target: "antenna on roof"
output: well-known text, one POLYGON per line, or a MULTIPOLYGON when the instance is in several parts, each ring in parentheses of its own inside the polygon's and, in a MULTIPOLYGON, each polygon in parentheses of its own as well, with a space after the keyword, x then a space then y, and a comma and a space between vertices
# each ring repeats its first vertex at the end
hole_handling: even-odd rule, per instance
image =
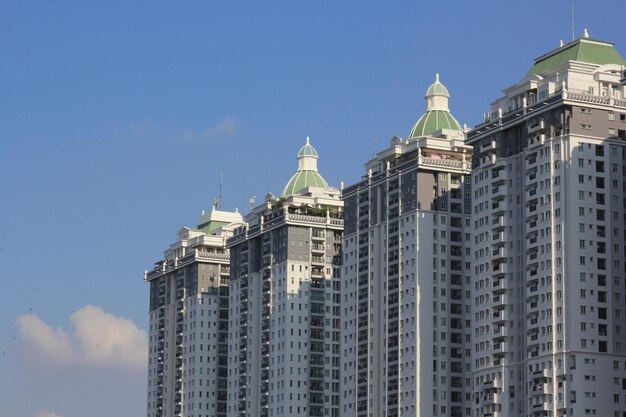
POLYGON ((220 167, 219 184, 219 196, 218 198, 214 198, 213 202, 213 206, 215 210, 221 208, 222 197, 222 193, 223 173, 223 167, 220 167))
POLYGON ((371 160, 372 158, 373 160, 375 155, 376 149, 377 139, 373 139, 372 154, 371 160))
POLYGON ((576 40, 575 39, 575 23, 574 4, 574 0, 571 0, 571 31, 572 41, 576 40))
POLYGON ((223 167, 220 167, 219 186, 219 196, 220 208, 221 206, 222 197, 223 181, 223 167))

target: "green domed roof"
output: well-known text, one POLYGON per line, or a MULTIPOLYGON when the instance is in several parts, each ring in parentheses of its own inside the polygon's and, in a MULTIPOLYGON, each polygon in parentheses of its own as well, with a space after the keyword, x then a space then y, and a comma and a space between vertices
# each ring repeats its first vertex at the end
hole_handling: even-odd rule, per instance
POLYGON ((463 130, 457 120, 451 115, 448 105, 450 95, 447 89, 439 80, 439 74, 436 74, 436 80, 428 89, 425 97, 426 101, 426 111, 418 120, 409 134, 408 138, 414 138, 418 137, 429 136, 442 129, 457 131, 462 135, 463 130))
POLYGON ((462 132, 462 128, 458 122, 449 112, 441 110, 431 110, 423 114, 417 122, 410 133, 409 138, 428 136, 441 129, 457 130, 462 132))
POLYGON ((307 141, 305 145, 299 150, 297 157, 306 156, 318 157, 318 154, 316 150, 310 145, 309 141, 309 137, 307 137, 307 141))
POLYGON ((312 187, 329 188, 329 185, 319 173, 317 167, 318 152, 310 145, 309 138, 307 137, 306 143, 299 151, 297 156, 298 162, 298 169, 288 182, 281 195, 286 196, 296 194, 304 189, 308 187, 312 187))
POLYGON ((289 181, 282 192, 282 196, 292 195, 308 187, 330 188, 327 183, 317 171, 306 170, 296 172, 289 181))
POLYGON ((425 97, 427 98, 430 96, 441 96, 450 97, 450 95, 447 89, 439 80, 439 74, 436 74, 436 80, 428 89, 425 97))

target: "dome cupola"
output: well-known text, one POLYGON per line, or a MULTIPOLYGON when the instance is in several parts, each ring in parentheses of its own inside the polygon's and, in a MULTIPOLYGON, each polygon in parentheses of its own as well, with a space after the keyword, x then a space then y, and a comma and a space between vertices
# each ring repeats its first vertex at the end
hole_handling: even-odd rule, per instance
POLYGON ((428 136, 442 129, 456 131, 463 135, 463 130, 457 120, 451 114, 449 110, 449 101, 450 95, 447 88, 439 81, 439 74, 436 74, 435 82, 428 88, 425 96, 426 102, 426 111, 415 124, 408 137, 409 138, 428 136))
POLYGON ((319 174, 317 166, 318 154, 317 152, 310 143, 309 137, 307 137, 305 145, 300 150, 297 155, 298 165, 298 170, 291 178, 285 187, 281 195, 282 197, 295 194, 304 189, 310 187, 329 188, 328 184, 320 174, 319 174))

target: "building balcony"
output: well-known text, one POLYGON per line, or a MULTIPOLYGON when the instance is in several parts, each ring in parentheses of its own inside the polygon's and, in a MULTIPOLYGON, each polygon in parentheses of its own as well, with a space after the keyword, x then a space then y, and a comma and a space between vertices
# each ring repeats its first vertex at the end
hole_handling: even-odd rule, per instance
POLYGON ((525 212, 527 218, 537 214, 537 204, 536 199, 534 200, 532 200, 532 202, 527 204, 527 206, 525 212))
POLYGON ((494 404, 499 404, 501 400, 501 394, 500 394, 496 392, 489 392, 491 393, 487 393, 480 396, 480 404, 484 406, 494 404))
POLYGON ((420 166, 432 168, 438 170, 454 169, 459 170, 469 169, 471 164, 458 160, 450 159, 436 158, 423 156, 420 157, 418 162, 420 166))
POLYGON ((492 203, 491 207, 493 216, 494 215, 498 215, 503 214, 506 212, 506 203, 504 199, 500 200, 497 200, 499 201, 492 203))
POLYGON ((531 397, 533 396, 537 396, 541 395, 542 396, 546 393, 550 393, 550 384, 546 381, 538 381, 533 383, 531 389, 529 393, 531 397))
POLYGON ((493 140, 479 147, 481 152, 485 152, 496 149, 496 142, 497 141, 493 140))
POLYGON ((492 346, 493 348, 493 354, 496 356, 505 356, 508 351, 508 344, 505 340, 494 343, 492 346))
POLYGON ((484 381, 481 388, 485 390, 495 389, 502 388, 502 382, 500 379, 496 378, 495 379, 489 380, 484 381))
POLYGON ((542 402, 540 403, 536 403, 534 404, 530 407, 532 412, 533 412, 533 416, 536 416, 547 415, 548 412, 552 410, 552 404, 548 402, 542 402))
POLYGON ((492 297, 493 307, 495 309, 501 309, 506 307, 509 303, 508 296, 509 295, 505 293, 503 294, 499 294, 492 297))
POLYGON ((492 236, 492 245, 500 244, 504 244, 506 241, 507 236, 506 232, 503 230, 491 235, 492 236))
POLYGON ((494 327, 493 332, 493 340, 495 341, 503 339, 508 337, 509 333, 508 327, 504 325, 502 325, 498 327, 494 327))
POLYGON ((535 295, 528 300, 528 310, 532 312, 533 311, 538 308, 538 297, 539 296, 535 295))
POLYGON ((537 121, 533 123, 529 123, 528 126, 528 133, 532 133, 537 131, 545 129, 545 122, 542 118, 540 121, 537 121))
POLYGON ((503 215, 500 215, 492 219, 492 228, 495 230, 499 230, 505 227, 505 219, 503 215))
POLYGON ((495 163, 497 159, 495 153, 489 153, 488 155, 482 156, 480 158, 478 168, 483 168, 491 165, 495 163))
POLYGON ((537 213, 536 213, 531 216, 527 217, 526 222, 527 220, 528 226, 528 230, 531 231, 537 227, 538 221, 537 223, 538 215, 537 213))
POLYGON ((507 322, 508 320, 508 313, 505 308, 504 310, 499 310, 494 312, 492 315, 493 323, 497 324, 501 324, 507 322))
POLYGON ((491 195, 492 201, 497 201, 505 199, 507 195, 507 187, 503 185, 498 186, 492 187, 492 191, 491 195))
POLYGON ((502 262, 495 265, 494 266, 492 270, 493 272, 493 276, 496 280, 498 278, 502 278, 509 272, 508 269, 507 264, 506 262, 502 262))
POLYGON ((534 381, 541 381, 547 379, 547 378, 552 376, 552 372, 550 369, 544 368, 544 369, 532 371, 530 374, 530 378, 534 381))
POLYGON ((541 134, 534 136, 529 137, 528 142, 528 149, 542 145, 545 143, 545 134, 541 133, 541 134))

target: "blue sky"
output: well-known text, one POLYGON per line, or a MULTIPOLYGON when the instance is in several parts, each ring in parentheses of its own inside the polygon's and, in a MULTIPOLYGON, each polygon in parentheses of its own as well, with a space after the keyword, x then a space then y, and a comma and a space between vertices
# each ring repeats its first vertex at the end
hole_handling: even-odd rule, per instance
MULTIPOLYGON (((569 1, 481 2, 443 0, 435 2, 305 1, 245 2, 1 2, 0 7, 0 274, 0 415, 18 417, 131 417, 145 414, 144 347, 148 291, 142 275, 174 239, 180 226, 192 225, 218 194, 219 172, 223 168, 223 209, 244 209, 251 194, 260 199, 268 192, 279 193, 296 167, 295 155, 308 135, 320 154, 319 170, 332 185, 357 181, 371 152, 385 148, 393 135, 406 136, 424 109, 423 94, 438 72, 451 93, 451 110, 460 123, 477 124, 490 103, 528 71, 534 58, 571 39, 569 1), (106 330, 95 334, 88 328, 96 326, 106 330)), ((626 56, 621 0, 576 1, 576 35, 587 27, 592 37, 610 41, 626 56)))

